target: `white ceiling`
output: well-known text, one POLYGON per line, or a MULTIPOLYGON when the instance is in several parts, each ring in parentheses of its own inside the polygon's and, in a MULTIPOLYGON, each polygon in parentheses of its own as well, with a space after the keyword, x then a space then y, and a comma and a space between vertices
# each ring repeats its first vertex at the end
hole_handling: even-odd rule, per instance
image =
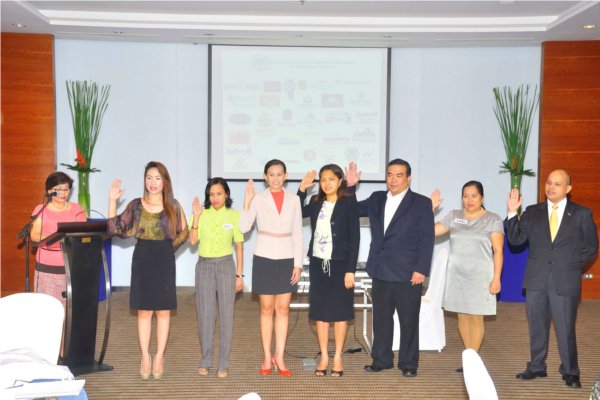
POLYGON ((60 38, 189 43, 299 45, 378 47, 512 46, 519 45, 536 45, 545 41, 568 40, 600 40, 600 1, 347 1, 325 0, 240 1, 25 1, 1 0, 1 32, 40 33, 52 34, 60 38), (585 24, 598 24, 597 29, 582 29, 585 24))

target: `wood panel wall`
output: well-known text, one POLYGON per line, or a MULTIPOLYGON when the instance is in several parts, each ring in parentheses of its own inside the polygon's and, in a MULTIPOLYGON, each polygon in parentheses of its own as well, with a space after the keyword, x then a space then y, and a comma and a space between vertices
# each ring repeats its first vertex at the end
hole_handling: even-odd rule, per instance
MULTIPOLYGON (((28 221, 35 205, 43 201, 45 177, 56 167, 55 144, 55 101, 53 55, 53 37, 48 35, 1 33, 1 116, 2 120, 1 139, 1 265, 0 295, 4 296, 16 292, 25 291, 25 254, 23 249, 18 249, 19 241, 15 236, 28 221)), ((30 287, 33 287, 33 256, 30 269, 30 287)))
MULTIPOLYGON (((539 145, 539 200, 545 199, 544 186, 548 173, 557 168, 564 168, 571 174, 573 187, 570 199, 593 209, 595 223, 600 227, 600 45, 600 41, 586 41, 582 42, 547 42, 543 44, 543 58, 540 136, 539 145)), ((600 299, 600 259, 598 259, 587 272, 593 274, 593 279, 583 279, 583 298, 591 298, 600 299)))

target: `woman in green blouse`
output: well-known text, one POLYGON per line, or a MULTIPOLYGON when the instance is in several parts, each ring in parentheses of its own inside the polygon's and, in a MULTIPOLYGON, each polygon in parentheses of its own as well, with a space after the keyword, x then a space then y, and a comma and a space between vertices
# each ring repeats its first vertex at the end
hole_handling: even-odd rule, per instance
POLYGON ((204 205, 200 204, 198 197, 193 200, 193 215, 190 229, 189 242, 194 245, 198 243, 199 260, 196 265, 195 278, 198 325, 202 354, 198 369, 199 376, 209 375, 209 369, 212 365, 214 329, 217 313, 217 301, 219 313, 219 351, 217 377, 224 378, 228 376, 229 358, 232 340, 235 294, 243 289, 243 236, 238 227, 240 212, 231 209, 232 201, 228 184, 223 178, 211 178, 206 186, 204 205), (235 247, 237 270, 233 258, 232 243, 235 247))

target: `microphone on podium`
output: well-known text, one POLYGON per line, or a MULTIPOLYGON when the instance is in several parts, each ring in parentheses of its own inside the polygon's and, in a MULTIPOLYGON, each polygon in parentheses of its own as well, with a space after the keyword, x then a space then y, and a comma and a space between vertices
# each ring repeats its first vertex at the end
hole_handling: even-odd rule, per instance
POLYGON ((57 191, 55 192, 47 193, 46 196, 47 199, 50 200, 51 200, 51 198, 59 195, 59 192, 57 191))

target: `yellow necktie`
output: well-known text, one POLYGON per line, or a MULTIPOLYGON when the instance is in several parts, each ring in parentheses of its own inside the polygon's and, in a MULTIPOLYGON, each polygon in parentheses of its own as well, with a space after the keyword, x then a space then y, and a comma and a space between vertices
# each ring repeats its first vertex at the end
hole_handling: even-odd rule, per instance
POLYGON ((558 231, 559 226, 558 221, 558 217, 557 210, 558 206, 557 205, 553 205, 553 209, 550 216, 549 223, 550 227, 551 241, 555 241, 554 240, 558 231))

